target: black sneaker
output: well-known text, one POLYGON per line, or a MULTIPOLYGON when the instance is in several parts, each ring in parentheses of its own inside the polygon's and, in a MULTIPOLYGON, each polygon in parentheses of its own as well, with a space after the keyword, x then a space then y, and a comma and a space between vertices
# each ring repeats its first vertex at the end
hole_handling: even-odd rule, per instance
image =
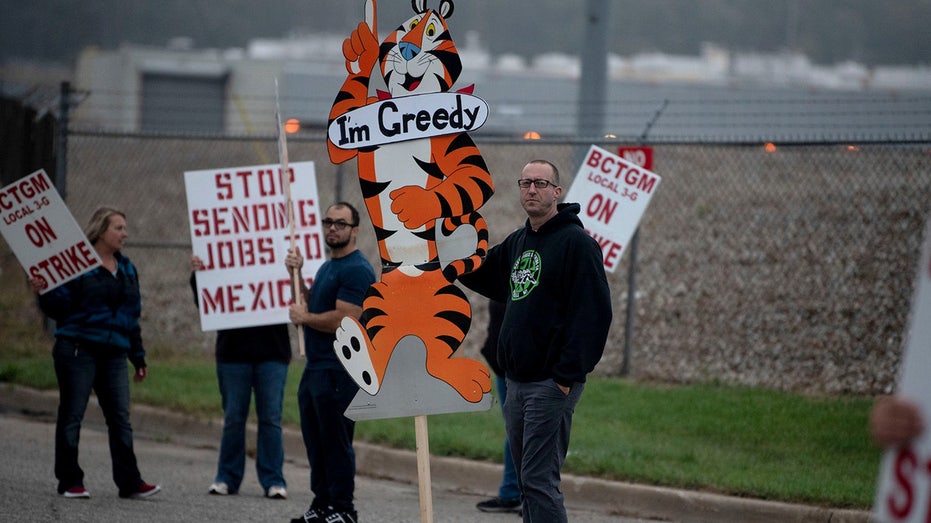
POLYGON ((303 515, 295 518, 291 520, 291 523, 323 523, 323 517, 326 516, 326 512, 318 508, 310 507, 303 515))
POLYGON ((476 507, 479 511, 491 513, 521 513, 521 503, 520 499, 506 500, 496 497, 491 499, 477 503, 476 507))
POLYGON ((314 507, 310 507, 303 515, 297 518, 293 518, 289 523, 312 523, 316 522, 319 523, 324 522, 325 512, 319 509, 314 507))
POLYGON ((330 511, 326 516, 325 520, 323 520, 327 523, 357 523, 357 511, 330 511))

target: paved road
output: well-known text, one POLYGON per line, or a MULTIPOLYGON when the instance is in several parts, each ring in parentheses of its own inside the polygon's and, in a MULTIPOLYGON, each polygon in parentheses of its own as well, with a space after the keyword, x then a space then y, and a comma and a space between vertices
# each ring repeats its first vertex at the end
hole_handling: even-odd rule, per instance
MULTIPOLYGON (((89 521, 99 522, 134 521, 159 522, 249 522, 286 521, 304 511, 308 502, 308 468, 300 463, 287 462, 284 471, 288 482, 290 498, 286 500, 265 500, 255 477, 254 460, 248 460, 245 480, 240 495, 225 497, 205 494, 215 471, 216 448, 195 447, 154 440, 137 433, 135 448, 144 480, 162 485, 163 492, 144 500, 124 500, 119 498, 111 479, 109 454, 105 432, 99 423, 87 421, 81 435, 81 462, 86 474, 85 485, 93 496, 89 499, 66 499, 56 495, 53 468, 54 423, 49 416, 27 417, 7 411, 0 413, 0 521, 8 522, 89 521)), ((418 485, 358 476, 356 497, 361 521, 368 523, 421 521, 418 485)), ((520 523, 520 517, 512 514, 482 514, 473 507, 482 497, 473 494, 434 489, 432 493, 435 522, 465 522, 520 523)), ((641 520, 622 518, 582 508, 570 508, 570 520, 576 522, 607 523, 642 523, 641 520)))
MULTIPOLYGON (((0 523, 27 521, 286 521, 303 512, 309 500, 309 476, 299 430, 285 428, 285 454, 291 461, 284 467, 291 498, 282 502, 264 499, 255 479, 254 464, 250 459, 240 496, 215 498, 204 493, 212 479, 222 421, 176 413, 133 403, 131 416, 136 435, 136 448, 145 480, 162 484, 165 491, 150 499, 138 501, 118 500, 109 472, 110 463, 100 409, 92 399, 82 432, 81 461, 87 474, 86 485, 94 496, 89 500, 66 500, 56 495, 53 473, 53 423, 58 393, 0 384, 0 523)), ((564 474, 562 484, 571 522, 644 523, 649 520, 676 523, 872 523, 869 511, 844 510, 725 496, 706 492, 663 488, 564 474)), ((421 522, 415 453, 356 442, 358 470, 357 507, 363 522, 421 522)), ((433 522, 521 522, 517 515, 485 515, 474 508, 475 503, 495 493, 501 473, 500 465, 449 457, 431 456, 433 522)), ((249 441, 256 439, 251 426, 249 441)))

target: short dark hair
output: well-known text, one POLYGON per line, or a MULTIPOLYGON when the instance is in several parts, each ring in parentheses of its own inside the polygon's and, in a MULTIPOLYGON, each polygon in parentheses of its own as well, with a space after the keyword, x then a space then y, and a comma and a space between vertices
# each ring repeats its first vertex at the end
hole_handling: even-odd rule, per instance
POLYGON ((338 202, 333 204, 328 208, 347 208, 351 211, 352 224, 350 224, 354 227, 360 225, 360 216, 358 210, 354 206, 347 202, 343 201, 338 202))
POLYGON ((557 186, 560 185, 559 176, 559 171, 555 164, 547 160, 541 159, 534 159, 530 161, 529 160, 528 164, 541 164, 546 165, 550 167, 553 173, 554 178, 553 181, 557 186))

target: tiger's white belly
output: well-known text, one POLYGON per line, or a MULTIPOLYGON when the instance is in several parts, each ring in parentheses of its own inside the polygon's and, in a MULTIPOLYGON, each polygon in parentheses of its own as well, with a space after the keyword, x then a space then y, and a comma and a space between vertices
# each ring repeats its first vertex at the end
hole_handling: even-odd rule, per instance
POLYGON ((382 214, 382 227, 389 231, 397 231, 384 241, 389 259, 393 262, 408 265, 420 264, 431 260, 427 241, 415 235, 425 230, 428 226, 423 226, 413 229, 406 228, 391 210, 391 199, 388 195, 398 188, 411 185, 421 187, 425 186, 427 176, 412 158, 416 157, 423 161, 430 161, 431 146, 430 139, 420 139, 381 146, 375 153, 376 180, 380 182, 390 180, 390 185, 378 196, 382 214))

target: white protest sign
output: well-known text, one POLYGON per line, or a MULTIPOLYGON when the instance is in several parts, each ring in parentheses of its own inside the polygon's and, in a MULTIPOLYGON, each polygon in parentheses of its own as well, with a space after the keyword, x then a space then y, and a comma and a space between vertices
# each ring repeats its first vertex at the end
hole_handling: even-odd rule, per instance
MULTIPOLYGON (((205 268, 197 273, 197 294, 202 330, 213 330, 285 323, 289 323, 288 308, 292 298, 291 281, 283 260, 292 243, 285 192, 279 164, 191 171, 184 172, 193 253, 203 260, 205 268)), ((310 282, 325 259, 325 246, 320 225, 321 217, 313 162, 298 162, 290 165, 295 239, 295 244, 304 258, 303 274, 310 282)))
POLYGON ((488 116, 488 105, 481 98, 465 93, 442 92, 392 98, 365 105, 336 118, 328 127, 329 141, 341 149, 354 149, 455 133, 475 131, 484 124, 488 116))
POLYGON ((47 285, 40 293, 45 293, 101 265, 101 260, 48 177, 44 170, 39 170, 0 189, 0 212, 3 224, 0 231, 19 261, 30 277, 43 279, 47 285))
POLYGON ((579 202, 581 206, 581 218, 586 230, 600 245, 606 270, 613 272, 618 266, 623 250, 635 232, 640 220, 661 180, 659 176, 604 149, 593 145, 588 151, 564 200, 568 202, 579 202))
POLYGON ((925 228, 925 238, 918 267, 918 276, 914 292, 897 394, 906 398, 918 406, 927 427, 921 435, 906 446, 886 450, 882 459, 874 510, 879 522, 888 523, 926 523, 931 520, 931 378, 931 285, 931 220, 925 228))

